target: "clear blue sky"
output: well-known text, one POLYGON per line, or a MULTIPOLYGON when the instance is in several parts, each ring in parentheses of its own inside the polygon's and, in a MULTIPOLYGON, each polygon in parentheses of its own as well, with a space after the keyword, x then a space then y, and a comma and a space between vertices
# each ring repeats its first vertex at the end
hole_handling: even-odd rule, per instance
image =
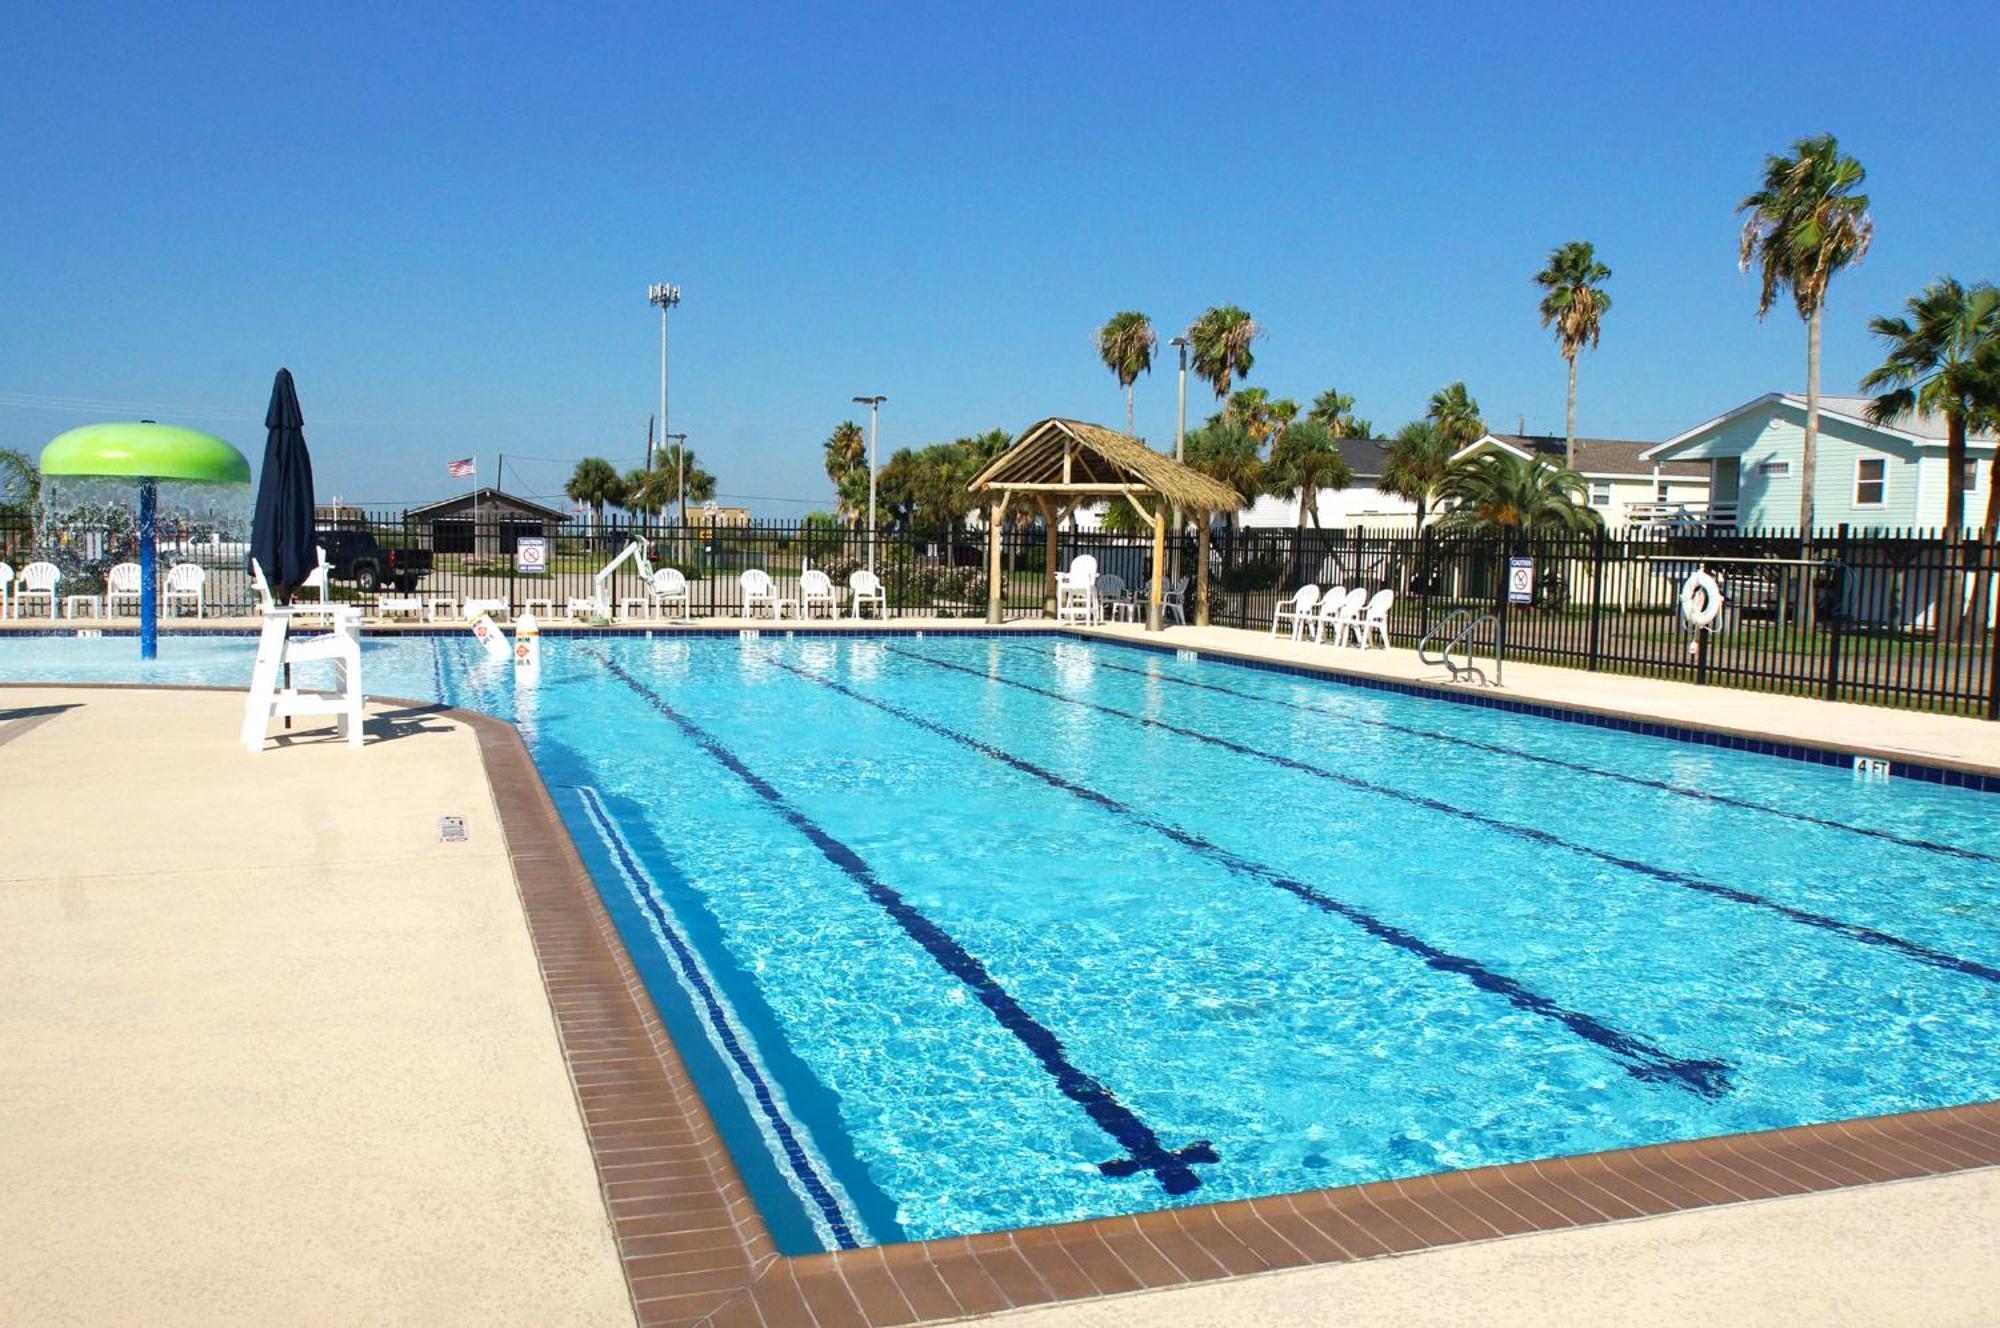
MULTIPOLYGON (((657 394, 657 321, 645 285, 666 276, 686 290, 674 323, 672 419, 731 494, 774 516, 828 503, 817 448, 858 392, 884 392, 883 451, 1060 413, 1122 424, 1123 396, 1093 354, 1091 331, 1117 309, 1140 308, 1168 335, 1213 302, 1244 304, 1268 330, 1249 383, 1302 399, 1337 384, 1384 430, 1414 416, 1436 386, 1463 377, 1497 427, 1561 430, 1563 366, 1535 316, 1531 275, 1555 243, 1588 237, 1615 271, 1603 348, 1582 363, 1580 423, 1586 434, 1660 439, 1763 391, 1803 387, 1803 328, 1789 311, 1756 322, 1751 281, 1736 271, 1734 203, 1755 184, 1763 154, 1827 129, 1868 166, 1878 241, 1864 265, 1836 281, 1825 338, 1826 389, 1846 391, 1877 357, 1864 325, 1940 272, 2000 279, 2000 146, 1979 111, 2000 22, 1991 2, 1898 8, 1842 3, 1776 13, 1729 6, 1600 7, 1149 5, 16 5, 0 55, 0 445, 30 448, 89 418, 149 415, 216 430, 257 456, 269 379, 280 363, 297 373, 322 495, 398 504, 449 493, 448 458, 525 456, 509 487, 549 493, 583 454, 635 463, 657 394)), ((1139 432, 1171 444, 1175 377, 1169 368, 1140 381, 1139 432)))

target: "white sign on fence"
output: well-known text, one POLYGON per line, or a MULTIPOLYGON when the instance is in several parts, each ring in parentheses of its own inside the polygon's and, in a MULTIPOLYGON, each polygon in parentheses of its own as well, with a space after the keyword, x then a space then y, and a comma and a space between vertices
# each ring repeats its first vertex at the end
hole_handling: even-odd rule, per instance
POLYGON ((521 574, 541 574, 547 571, 547 541, 545 537, 518 537, 517 542, 517 572, 521 574))
POLYGON ((1515 605, 1531 605, 1533 601, 1535 575, 1533 557, 1509 557, 1509 568, 1507 594, 1508 602, 1515 605))

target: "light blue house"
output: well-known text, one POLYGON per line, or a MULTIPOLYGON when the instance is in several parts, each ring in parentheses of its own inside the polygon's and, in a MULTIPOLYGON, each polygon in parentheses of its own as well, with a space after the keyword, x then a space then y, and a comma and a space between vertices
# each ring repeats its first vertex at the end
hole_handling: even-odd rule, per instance
MULTIPOLYGON (((1822 396, 1814 489, 1814 525, 1825 529, 1847 524, 1854 533, 1920 528, 1937 529, 1944 525, 1947 486, 1945 421, 1939 416, 1907 415, 1887 425, 1870 424, 1866 414, 1871 399, 1864 396, 1822 396)), ((1709 505, 1705 515, 1708 525, 1790 530, 1798 525, 1805 410, 1803 395, 1773 393, 1757 398, 1644 452, 1644 460, 1706 462, 1710 468, 1709 505)), ((1989 433, 1969 437, 1965 516, 1967 527, 1977 527, 1983 517, 1996 439, 1989 433)))

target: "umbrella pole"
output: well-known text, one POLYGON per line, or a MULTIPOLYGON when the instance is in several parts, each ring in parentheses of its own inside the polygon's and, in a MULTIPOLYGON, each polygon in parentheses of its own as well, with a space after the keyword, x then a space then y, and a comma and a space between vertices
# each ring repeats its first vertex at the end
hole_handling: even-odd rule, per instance
POLYGON ((158 612, 155 538, 157 495, 157 482, 150 477, 140 481, 138 529, 141 586, 140 599, 140 643, 142 660, 149 661, 157 658, 158 612))

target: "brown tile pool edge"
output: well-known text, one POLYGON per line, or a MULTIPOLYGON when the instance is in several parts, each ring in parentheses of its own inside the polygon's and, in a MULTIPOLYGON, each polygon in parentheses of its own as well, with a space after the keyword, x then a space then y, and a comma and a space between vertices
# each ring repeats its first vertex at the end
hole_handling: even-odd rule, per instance
POLYGON ((1308 1265, 1348 1262, 1469 1242, 2000 1165, 2000 1101, 1635 1148, 1012 1231, 797 1257, 780 1257, 585 868, 516 727, 498 718, 430 703, 371 697, 372 704, 447 716, 475 734, 638 1322, 649 1325, 887 1326, 949 1320, 1055 1302, 1147 1290, 1308 1265))
POLYGON ((896 1325, 947 1320, 1060 1301, 1146 1290, 1286 1268, 1357 1260, 1485 1239, 2000 1165, 2000 1102, 1673 1143, 1012 1231, 797 1257, 778 1256, 514 726, 489 716, 451 711, 477 733, 559 1027, 640 1321, 645 1324, 896 1325))

